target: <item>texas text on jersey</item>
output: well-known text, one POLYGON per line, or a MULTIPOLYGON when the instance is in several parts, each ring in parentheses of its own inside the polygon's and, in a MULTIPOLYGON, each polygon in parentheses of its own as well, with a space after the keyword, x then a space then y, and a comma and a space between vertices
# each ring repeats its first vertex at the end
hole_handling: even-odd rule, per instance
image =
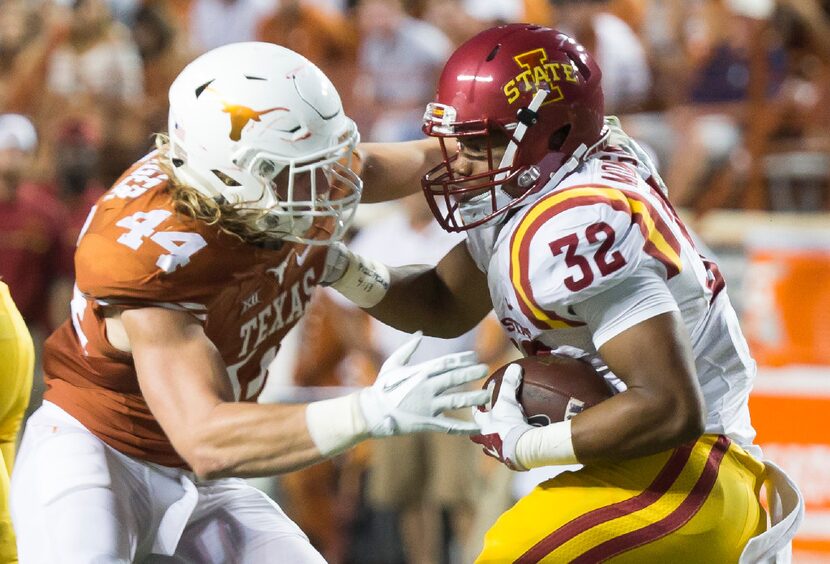
POLYGON ((107 338, 103 308, 161 307, 189 311, 203 323, 205 331, 225 361, 235 401, 255 401, 265 383, 268 367, 275 356, 281 339, 302 315, 314 286, 324 270, 325 248, 286 243, 274 250, 248 244, 201 221, 197 222, 177 212, 167 190, 168 178, 159 167, 155 151, 130 168, 92 209, 78 241, 75 263, 77 281, 69 319, 47 340, 44 351, 45 399, 60 406, 106 443, 126 454, 167 466, 186 466, 152 415, 140 391, 131 355, 114 347, 107 338))

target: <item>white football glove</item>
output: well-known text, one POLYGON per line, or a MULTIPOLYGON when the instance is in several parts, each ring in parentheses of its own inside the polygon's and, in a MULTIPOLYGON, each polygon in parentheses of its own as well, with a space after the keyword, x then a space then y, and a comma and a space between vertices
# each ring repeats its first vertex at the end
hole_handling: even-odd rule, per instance
POLYGON ((414 365, 409 365, 408 361, 421 342, 422 332, 417 332, 412 339, 395 351, 384 363, 374 384, 362 390, 359 396, 360 407, 367 424, 370 437, 381 437, 427 431, 435 431, 456 434, 471 434, 479 431, 478 424, 440 415, 444 411, 465 407, 484 405, 490 398, 490 393, 486 390, 445 393, 452 388, 484 377, 488 371, 486 365, 478 364, 475 353, 467 352, 446 355, 414 365))
MULTIPOLYGON (((484 453, 501 461, 510 469, 518 471, 528 470, 518 462, 516 455, 516 446, 520 437, 526 432, 535 428, 528 423, 524 412, 516 397, 521 383, 523 370, 519 364, 510 364, 503 375, 498 395, 495 399, 490 410, 484 410, 480 408, 473 408, 474 421, 482 428, 480 434, 471 437, 472 441, 482 445, 484 453)), ((488 387, 491 391, 495 384, 492 381, 488 387)))

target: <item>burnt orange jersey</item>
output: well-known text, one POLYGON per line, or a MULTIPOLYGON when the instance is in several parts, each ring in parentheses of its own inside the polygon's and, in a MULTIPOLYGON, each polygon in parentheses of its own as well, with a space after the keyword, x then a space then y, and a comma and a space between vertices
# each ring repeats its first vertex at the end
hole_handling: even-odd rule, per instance
POLYGON ((153 306, 188 311, 203 323, 204 329, 223 357, 236 400, 255 401, 267 379, 267 368, 276 355, 281 339, 299 319, 323 270, 326 248, 287 244, 274 251, 245 243, 213 226, 177 213, 167 188, 168 182, 153 152, 130 168, 92 209, 78 241, 75 258, 76 286, 69 319, 45 342, 44 367, 47 390, 44 397, 70 413, 107 444, 128 455, 168 466, 185 466, 148 407, 140 391, 131 355, 115 349, 106 338, 103 307, 113 305, 128 308, 153 306))

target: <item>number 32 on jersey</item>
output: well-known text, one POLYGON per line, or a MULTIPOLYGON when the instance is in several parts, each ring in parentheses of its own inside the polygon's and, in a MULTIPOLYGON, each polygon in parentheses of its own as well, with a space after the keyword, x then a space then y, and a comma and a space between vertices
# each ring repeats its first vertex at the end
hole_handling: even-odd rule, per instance
POLYGON ((617 271, 627 263, 620 251, 608 252, 614 246, 615 238, 615 233, 612 227, 605 222, 599 221, 586 227, 583 233, 574 232, 557 239, 549 244, 553 256, 564 255, 567 266, 578 271, 564 279, 564 286, 575 293, 591 285, 595 277, 592 261, 601 277, 605 277, 617 271), (599 243, 599 247, 588 257, 578 252, 581 240, 585 240, 592 247, 599 243))

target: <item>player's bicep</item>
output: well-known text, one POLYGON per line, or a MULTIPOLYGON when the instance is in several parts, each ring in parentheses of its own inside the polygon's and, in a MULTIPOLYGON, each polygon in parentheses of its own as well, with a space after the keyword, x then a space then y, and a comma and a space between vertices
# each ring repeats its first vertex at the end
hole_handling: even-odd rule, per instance
POLYGON ((466 242, 462 241, 447 253, 443 259, 437 264, 436 272, 450 297, 452 309, 458 315, 464 315, 471 328, 483 319, 493 308, 486 275, 478 268, 469 252, 466 242))
POLYGON ((636 323, 611 338, 599 348, 599 353, 611 371, 625 383, 628 389, 641 394, 680 416, 699 417, 703 410, 702 394, 697 380, 691 343, 680 313, 676 311, 668 311, 636 323))
POLYGON ((649 393, 672 395, 676 393, 693 401, 698 387, 691 343, 676 300, 658 271, 644 263, 638 270, 608 289, 571 307, 590 328, 594 344, 611 371, 629 387, 639 387, 649 393))
POLYGON ((181 455, 187 459, 190 430, 200 428, 216 405, 233 398, 222 357, 214 345, 208 338, 198 320, 188 313, 160 308, 142 308, 123 311, 121 318, 129 341, 141 391, 151 411, 181 455))
POLYGON ((671 311, 644 320, 624 330, 603 344, 599 351, 605 363, 627 386, 626 390, 586 410, 574 419, 572 430, 575 451, 582 462, 643 456, 671 448, 698 437, 705 430, 705 407, 696 377, 691 348, 680 312, 671 311))

